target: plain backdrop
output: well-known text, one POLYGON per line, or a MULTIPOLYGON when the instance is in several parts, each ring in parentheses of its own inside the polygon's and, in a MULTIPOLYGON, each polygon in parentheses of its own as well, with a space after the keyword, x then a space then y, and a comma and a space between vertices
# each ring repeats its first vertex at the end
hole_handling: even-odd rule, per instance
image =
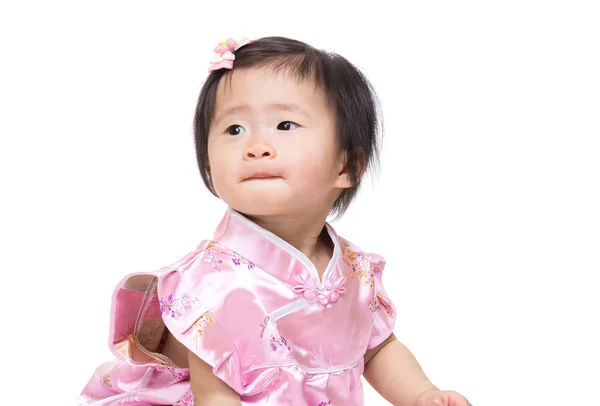
MULTIPOLYGON (((384 281, 398 309, 397 336, 413 351, 431 380, 440 387, 460 391, 476 406, 597 405, 600 376, 599 289, 600 253, 600 17, 596 1, 465 1, 389 2, 371 0, 367 2, 212 2, 102 1, 3 2, 0 8, 0 118, 2 350, 2 404, 71 405, 98 365, 113 358, 107 347, 110 298, 115 285, 126 273, 156 270, 179 259, 212 233, 226 206, 206 191, 197 172, 192 136, 192 121, 197 98, 215 43, 228 37, 280 35, 296 38, 347 57, 367 74, 379 93, 386 123, 380 175, 369 180, 346 216, 333 224, 338 233, 365 249, 387 257, 384 281)), ((366 405, 373 406, 388 404, 367 386, 366 405)))

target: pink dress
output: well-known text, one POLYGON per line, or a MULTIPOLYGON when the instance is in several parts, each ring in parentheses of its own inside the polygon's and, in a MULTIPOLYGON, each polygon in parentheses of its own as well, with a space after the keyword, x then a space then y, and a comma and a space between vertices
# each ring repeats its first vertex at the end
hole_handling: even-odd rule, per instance
POLYGON ((393 331, 397 314, 382 285, 382 274, 385 262, 382 257, 364 252, 337 235, 328 223, 325 227, 334 244, 333 256, 320 281, 316 269, 306 256, 285 241, 254 223, 236 211, 229 209, 217 228, 212 240, 203 242, 192 252, 173 264, 151 273, 138 273, 127 276, 116 288, 112 302, 109 346, 117 358, 99 367, 77 400, 76 405, 193 405, 188 370, 175 365, 160 352, 167 329, 182 343, 213 367, 213 373, 241 395, 242 405, 350 406, 363 404, 362 374, 364 367, 363 357, 366 351, 383 342, 393 331))

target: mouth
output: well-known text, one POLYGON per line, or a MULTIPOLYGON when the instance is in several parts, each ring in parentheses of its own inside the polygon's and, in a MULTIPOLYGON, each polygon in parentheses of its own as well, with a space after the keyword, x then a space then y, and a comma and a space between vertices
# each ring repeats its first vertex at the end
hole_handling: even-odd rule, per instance
POLYGON ((251 176, 245 179, 245 180, 264 179, 273 179, 280 178, 280 176, 276 176, 265 172, 256 172, 251 176))

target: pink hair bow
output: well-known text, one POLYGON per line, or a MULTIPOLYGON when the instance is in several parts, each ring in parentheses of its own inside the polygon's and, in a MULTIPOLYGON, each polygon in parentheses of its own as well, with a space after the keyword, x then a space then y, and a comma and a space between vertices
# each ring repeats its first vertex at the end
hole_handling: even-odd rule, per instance
POLYGON ((232 69, 235 58, 234 52, 243 46, 249 44, 253 41, 249 39, 242 39, 238 41, 230 38, 226 40, 221 42, 215 47, 214 52, 217 54, 210 60, 210 64, 208 71, 210 72, 224 68, 227 69, 232 69))
POLYGON ((299 283, 293 287, 293 291, 298 294, 303 294, 304 297, 309 300, 317 300, 324 306, 330 303, 335 303, 339 300, 340 294, 344 293, 346 290, 343 286, 347 278, 341 277, 337 279, 330 278, 325 284, 325 289, 320 289, 318 281, 315 277, 307 280, 298 275, 294 279, 299 283))

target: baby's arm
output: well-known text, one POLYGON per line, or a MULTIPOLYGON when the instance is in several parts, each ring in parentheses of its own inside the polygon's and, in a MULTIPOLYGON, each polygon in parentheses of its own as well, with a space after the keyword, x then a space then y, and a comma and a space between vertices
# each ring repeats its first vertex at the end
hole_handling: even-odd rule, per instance
POLYGON ((192 352, 188 350, 188 359, 192 392, 195 399, 194 406, 216 405, 231 406, 241 406, 240 397, 231 387, 213 374, 212 367, 192 352))
POLYGON ((428 391, 437 389, 426 376, 419 364, 409 349, 397 340, 393 333, 388 339, 365 354, 365 368, 364 377, 376 391, 393 405, 415 405, 420 395, 428 391))
POLYGON ((392 335, 378 346, 368 351, 365 356, 365 378, 381 395, 394 405, 411 406, 471 406, 470 402, 462 395, 454 391, 445 390, 441 391, 434 386, 425 375, 419 364, 411 352, 392 335))

